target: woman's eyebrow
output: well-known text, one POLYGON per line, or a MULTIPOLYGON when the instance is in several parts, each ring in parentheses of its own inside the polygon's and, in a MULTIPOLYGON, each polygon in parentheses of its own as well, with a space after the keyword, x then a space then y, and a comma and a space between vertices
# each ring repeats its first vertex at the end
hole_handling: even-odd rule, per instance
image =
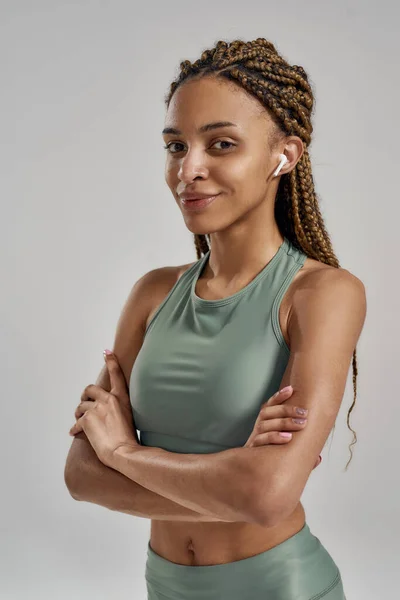
MULTIPOLYGON (((227 127, 237 127, 237 124, 233 123, 229 121, 219 121, 215 122, 212 122, 204 125, 198 128, 198 133, 201 133, 220 128, 227 127)), ((167 127, 162 130, 162 135, 170 134, 174 134, 179 135, 183 133, 180 130, 172 127, 167 127)))

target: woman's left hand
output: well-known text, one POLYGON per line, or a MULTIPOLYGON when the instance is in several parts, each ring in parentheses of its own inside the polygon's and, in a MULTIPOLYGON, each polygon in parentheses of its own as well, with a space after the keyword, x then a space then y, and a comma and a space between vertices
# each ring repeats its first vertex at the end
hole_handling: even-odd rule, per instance
POLYGON ((141 446, 137 438, 128 389, 123 372, 114 354, 103 354, 108 368, 111 386, 110 393, 97 385, 88 385, 84 390, 81 396, 81 401, 75 412, 76 423, 70 430, 70 435, 75 435, 83 430, 101 462, 112 468, 114 452, 119 446, 124 445, 140 448, 141 446))

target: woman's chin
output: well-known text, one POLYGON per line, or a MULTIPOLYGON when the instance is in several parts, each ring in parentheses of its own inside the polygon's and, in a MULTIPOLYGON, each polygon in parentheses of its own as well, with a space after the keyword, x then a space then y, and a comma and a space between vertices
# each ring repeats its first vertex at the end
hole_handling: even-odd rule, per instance
POLYGON ((197 228, 195 223, 189 223, 185 221, 186 226, 188 230, 192 233, 196 235, 205 235, 210 233, 210 228, 201 227, 197 226, 197 228))

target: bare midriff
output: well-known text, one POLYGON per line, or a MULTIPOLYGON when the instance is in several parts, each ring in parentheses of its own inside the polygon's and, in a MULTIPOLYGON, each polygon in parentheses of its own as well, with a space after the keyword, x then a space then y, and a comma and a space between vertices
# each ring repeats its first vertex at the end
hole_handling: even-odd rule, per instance
POLYGON ((301 530, 305 523, 305 511, 300 501, 294 512, 285 520, 270 528, 246 522, 204 522, 151 520, 151 528, 150 545, 152 550, 164 558, 177 564, 189 566, 207 566, 227 563, 244 559, 264 552, 281 543, 301 530))

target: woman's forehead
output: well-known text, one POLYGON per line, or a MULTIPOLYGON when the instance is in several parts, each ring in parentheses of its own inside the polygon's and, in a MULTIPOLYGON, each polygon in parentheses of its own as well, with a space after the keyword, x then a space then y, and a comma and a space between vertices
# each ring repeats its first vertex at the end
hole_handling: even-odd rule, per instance
POLYGON ((222 85, 209 80, 205 81, 200 80, 183 84, 175 93, 172 98, 166 114, 163 135, 168 129, 170 133, 183 133, 187 130, 197 134, 204 134, 214 128, 209 125, 216 123, 228 123, 232 125, 226 125, 227 130, 238 133, 248 130, 252 125, 260 127, 260 121, 267 123, 271 120, 267 110, 261 105, 260 101, 243 90, 240 94, 233 92, 229 83, 222 85))

